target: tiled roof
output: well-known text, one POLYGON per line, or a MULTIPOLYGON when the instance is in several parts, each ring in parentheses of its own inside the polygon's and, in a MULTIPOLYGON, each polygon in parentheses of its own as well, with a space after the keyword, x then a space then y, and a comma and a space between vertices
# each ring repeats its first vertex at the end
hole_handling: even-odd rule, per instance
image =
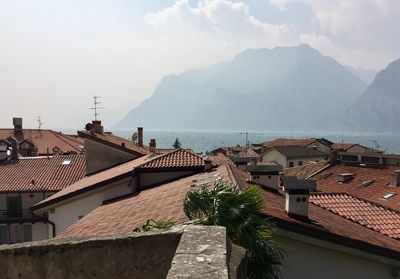
POLYGON ((116 136, 110 133, 91 133, 88 131, 78 131, 78 135, 83 138, 85 138, 96 141, 103 144, 131 153, 142 155, 148 154, 149 150, 145 147, 143 147, 139 146, 132 141, 118 136, 116 136))
POLYGON ((211 185, 219 178, 231 182, 231 177, 227 167, 223 166, 212 171, 194 175, 152 188, 142 190, 138 194, 100 206, 73 224, 57 237, 83 236, 101 236, 115 234, 130 234, 134 228, 143 225, 148 219, 161 220, 172 219, 180 223, 188 220, 183 211, 183 203, 187 192, 193 189, 192 185, 200 184, 205 185, 211 185))
POLYGON ((256 152, 250 148, 247 149, 241 150, 238 155, 241 157, 258 158, 261 156, 256 152))
POLYGON ((374 167, 355 165, 351 165, 343 163, 339 163, 324 169, 310 178, 317 180, 317 190, 321 192, 332 193, 336 193, 340 192, 344 193, 379 204, 383 206, 392 208, 395 210, 400 211, 400 187, 395 187, 391 186, 391 175, 395 170, 399 170, 400 168, 395 166, 374 167), (339 174, 350 173, 354 174, 353 179, 345 183, 339 184, 338 182, 339 174), (394 193, 396 194, 386 200, 382 197, 390 193, 394 193), (371 184, 363 183, 372 180, 374 181, 371 184))
POLYGON ((322 157, 327 156, 327 154, 323 152, 309 148, 301 146, 276 146, 276 147, 271 148, 276 150, 285 156, 289 158, 298 157, 322 157))
POLYGON ((176 168, 199 167, 204 167, 204 160, 198 155, 183 149, 176 149, 172 151, 164 154, 155 159, 141 165, 140 164, 140 168, 144 169, 165 168, 176 168))
POLYGON ((315 142, 315 140, 313 139, 295 139, 281 138, 277 138, 276 140, 264 142, 264 146, 265 145, 269 148, 280 146, 301 146, 305 147, 315 142))
POLYGON ((335 144, 331 145, 331 149, 336 150, 346 150, 355 145, 357 144, 349 143, 333 143, 335 144))
POLYGON ((154 155, 149 154, 122 164, 94 174, 87 176, 66 188, 35 205, 34 207, 37 208, 43 207, 58 201, 67 197, 79 194, 79 193, 89 191, 96 187, 113 179, 121 177, 126 177, 130 175, 134 168, 152 159, 154 155))
POLYGON ((284 169, 284 174, 288 176, 295 176, 300 179, 305 179, 321 170, 321 169, 325 168, 330 165, 327 161, 323 160, 324 161, 317 162, 313 162, 300 166, 293 167, 284 169))
MULTIPOLYGON (((355 222, 323 208, 312 203, 309 204, 309 222, 289 216, 285 211, 285 199, 282 193, 277 193, 272 191, 264 190, 262 193, 265 200, 265 208, 263 212, 273 220, 280 228, 292 230, 296 232, 354 248, 365 251, 386 256, 389 254, 396 259, 400 259, 400 241, 355 222)), ((375 211, 369 212, 373 215, 375 211)), ((375 212, 378 213, 380 209, 375 212)))
POLYGON ((132 171, 136 169, 158 169, 181 168, 190 168, 194 167, 197 168, 204 167, 204 161, 197 155, 185 150, 178 149, 169 153, 160 155, 150 154, 138 158, 114 167, 105 170, 92 175, 87 176, 81 180, 35 205, 34 208, 40 208, 56 202, 60 200, 86 192, 101 186, 113 180, 130 176, 132 171))
POLYGON ((208 156, 208 159, 214 164, 218 166, 229 165, 233 165, 233 161, 228 157, 222 153, 216 153, 208 156))
POLYGON ((344 194, 316 194, 310 196, 310 201, 314 204, 341 216, 356 223, 393 238, 400 239, 400 213, 392 210, 387 209, 351 196, 344 194))
POLYGON ((3 163, 0 163, 0 192, 31 192, 54 191, 59 191, 79 180, 85 176, 85 156, 81 155, 73 155, 63 156, 48 157, 38 157, 22 158, 16 161, 7 161, 3 163))
MULTIPOLYGON (((60 132, 56 132, 51 130, 23 129, 22 135, 16 137, 19 143, 25 140, 29 140, 38 150, 38 155, 46 155, 49 151, 49 154, 53 154, 53 148, 59 148, 61 152, 66 153, 82 153, 83 147, 83 140, 77 137, 66 135, 60 132)), ((14 129, 0 129, 0 139, 6 139, 11 136, 14 136, 14 129)))
MULTIPOLYGON (((130 234, 134 228, 142 225, 149 219, 159 220, 172 219, 179 223, 185 222, 187 219, 183 211, 183 202, 187 193, 197 184, 211 185, 219 177, 228 182, 237 182, 244 187, 243 183, 245 183, 249 175, 231 166, 222 166, 211 172, 198 174, 152 188, 146 189, 132 196, 123 198, 102 205, 74 223, 57 237, 86 236, 100 236, 116 234, 130 234)), ((359 223, 343 217, 320 206, 310 203, 309 208, 309 217, 311 221, 307 221, 289 216, 285 211, 285 199, 282 192, 263 190, 262 195, 265 201, 265 208, 262 213, 271 218, 282 229, 289 230, 360 250, 393 258, 400 259, 400 241, 359 223)), ((369 211, 366 212, 371 215, 380 214, 380 207, 375 212, 373 207, 368 206, 369 211)))
MULTIPOLYGON (((177 149, 175 148, 156 148, 156 153, 159 154, 163 154, 171 152, 177 149)), ((191 149, 186 149, 185 147, 185 150, 193 153, 195 152, 191 149)))

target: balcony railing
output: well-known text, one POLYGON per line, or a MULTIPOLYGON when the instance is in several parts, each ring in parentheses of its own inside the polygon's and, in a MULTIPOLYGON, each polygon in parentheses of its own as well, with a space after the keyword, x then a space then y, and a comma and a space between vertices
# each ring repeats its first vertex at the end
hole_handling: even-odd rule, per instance
POLYGON ((47 215, 46 213, 42 214, 36 214, 34 215, 32 211, 29 209, 21 209, 17 211, 1 210, 0 211, 0 222, 11 222, 32 221, 43 221, 47 220, 47 215))

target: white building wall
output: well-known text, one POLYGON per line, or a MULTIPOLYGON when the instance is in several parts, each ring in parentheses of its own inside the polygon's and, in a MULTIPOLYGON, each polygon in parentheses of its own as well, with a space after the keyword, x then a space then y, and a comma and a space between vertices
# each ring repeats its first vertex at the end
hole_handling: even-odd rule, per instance
MULTIPOLYGON (((101 188, 97 190, 91 191, 86 194, 79 196, 74 199, 70 199, 63 203, 56 204, 48 210, 49 218, 50 221, 54 222, 56 229, 56 235, 62 231, 80 218, 84 216, 96 208, 102 205, 103 201, 128 194, 132 192, 131 181, 130 177, 101 188)), ((52 237, 51 227, 49 225, 49 236, 52 237)))
POLYGON ((323 156, 319 156, 315 157, 304 157, 288 158, 287 161, 287 165, 284 167, 288 167, 290 166, 290 162, 293 162, 293 165, 294 167, 311 163, 312 162, 317 162, 325 160, 325 157, 323 156))
POLYGON ((265 174, 254 174, 256 175, 252 175, 252 181, 256 182, 258 184, 262 185, 267 186, 274 189, 278 189, 279 183, 280 182, 279 177, 280 177, 279 174, 269 174, 271 175, 265 174))
POLYGON ((286 163, 287 161, 285 156, 276 150, 274 149, 272 149, 263 154, 262 159, 262 161, 267 162, 268 162, 272 161, 277 163, 283 167, 286 167, 286 163))
MULTIPOLYGON (((385 263, 372 259, 373 255, 370 258, 362 256, 362 253, 349 253, 349 250, 345 246, 341 252, 341 245, 333 245, 339 247, 334 249, 312 244, 294 239, 280 236, 276 239, 285 249, 287 253, 287 257, 282 270, 282 279, 296 279, 300 278, 315 279, 338 279, 354 279, 358 278, 367 279, 391 279, 400 277, 392 277, 391 274, 393 264, 385 263)), ((320 242, 317 239, 315 243, 320 242)))

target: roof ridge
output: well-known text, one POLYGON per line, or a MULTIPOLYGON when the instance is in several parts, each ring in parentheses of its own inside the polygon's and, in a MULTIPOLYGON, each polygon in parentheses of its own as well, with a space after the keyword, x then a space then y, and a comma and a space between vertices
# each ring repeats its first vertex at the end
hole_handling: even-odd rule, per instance
MULTIPOLYGON (((62 141, 66 143, 68 145, 72 147, 79 152, 78 148, 71 144, 66 140, 64 140, 66 139, 58 134, 60 133, 50 130, 49 131, 49 132, 58 138, 62 141)), ((78 141, 74 141, 77 143, 78 143, 78 141)), ((63 136, 65 136, 64 133, 63 136)))
POLYGON ((336 163, 332 162, 334 163, 329 163, 325 166, 313 173, 307 176, 305 179, 309 179, 314 176, 330 167, 334 165, 336 163))
POLYGON ((173 150, 163 154, 157 155, 155 156, 157 157, 152 158, 148 161, 144 162, 136 167, 136 168, 140 168, 142 166, 155 161, 156 160, 166 157, 170 155, 179 151, 182 151, 186 153, 190 154, 199 158, 200 159, 204 160, 203 158, 198 155, 194 153, 181 148, 180 148, 173 150))

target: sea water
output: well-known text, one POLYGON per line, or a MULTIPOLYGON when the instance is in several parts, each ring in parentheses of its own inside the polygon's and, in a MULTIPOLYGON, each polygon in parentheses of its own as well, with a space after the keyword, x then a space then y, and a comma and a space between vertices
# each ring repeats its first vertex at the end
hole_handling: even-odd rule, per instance
MULTIPOLYGON (((246 146, 246 137, 249 144, 258 143, 275 139, 280 137, 289 138, 325 138, 333 142, 342 143, 357 143, 362 145, 379 149, 389 153, 393 153, 400 154, 400 134, 367 134, 331 133, 327 132, 323 133, 294 133, 248 132, 247 136, 245 131, 230 132, 204 131, 177 131, 167 130, 163 131, 157 130, 148 130, 144 129, 144 143, 147 144, 153 137, 157 142, 157 147, 171 148, 177 137, 182 144, 182 148, 190 148, 197 152, 208 152, 222 146, 234 146, 238 145, 242 146, 246 146)), ((134 131, 130 130, 113 130, 113 134, 130 139, 134 131)))

